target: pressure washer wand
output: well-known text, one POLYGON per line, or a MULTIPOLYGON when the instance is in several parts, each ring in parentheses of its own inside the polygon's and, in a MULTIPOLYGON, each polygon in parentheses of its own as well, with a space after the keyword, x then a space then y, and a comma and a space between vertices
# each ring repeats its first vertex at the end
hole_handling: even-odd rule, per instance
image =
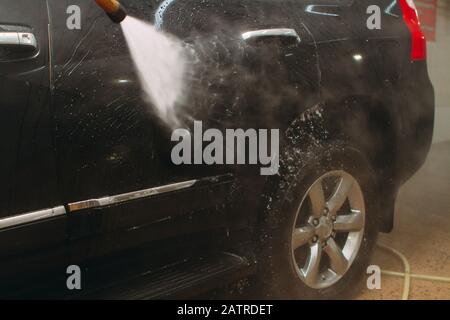
POLYGON ((104 10, 111 20, 115 23, 120 23, 127 17, 127 13, 123 6, 121 5, 119 1, 115 0, 95 0, 98 5, 104 10))

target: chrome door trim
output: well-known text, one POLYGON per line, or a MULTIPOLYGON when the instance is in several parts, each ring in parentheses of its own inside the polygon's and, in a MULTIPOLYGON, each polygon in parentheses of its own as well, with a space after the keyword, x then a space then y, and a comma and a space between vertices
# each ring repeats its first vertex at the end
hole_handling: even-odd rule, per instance
POLYGON ((291 28, 272 28, 270 29, 263 29, 245 32, 241 36, 243 40, 256 39, 254 38, 271 37, 277 36, 286 37, 293 37, 297 39, 299 43, 301 40, 299 36, 295 30, 291 28))
POLYGON ((0 230, 10 227, 21 225, 36 221, 64 215, 67 213, 74 212, 81 210, 105 207, 133 200, 152 197, 158 195, 189 188, 197 184, 200 185, 208 185, 212 183, 219 183, 223 181, 231 181, 234 175, 228 174, 223 175, 215 176, 175 183, 136 191, 112 196, 108 196, 71 203, 67 205, 67 212, 65 206, 59 206, 52 208, 15 215, 0 219, 0 230))
POLYGON ((66 213, 65 206, 59 206, 53 208, 36 211, 31 212, 17 215, 1 219, 0 220, 0 229, 11 227, 28 223, 36 221, 50 218, 63 215, 66 213))
POLYGON ((151 188, 127 193, 111 196, 101 197, 103 198, 91 199, 68 204, 68 211, 73 212, 86 209, 90 209, 104 207, 122 203, 125 202, 138 199, 151 197, 157 195, 179 190, 185 189, 193 186, 198 180, 188 180, 190 181, 181 182, 158 187, 151 188))

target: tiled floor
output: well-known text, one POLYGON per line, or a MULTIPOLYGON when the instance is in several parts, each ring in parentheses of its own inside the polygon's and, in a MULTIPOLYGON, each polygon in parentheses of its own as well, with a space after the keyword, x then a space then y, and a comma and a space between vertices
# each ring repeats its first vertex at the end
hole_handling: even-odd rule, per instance
MULTIPOLYGON (((450 142, 444 142, 433 145, 426 162, 420 171, 409 181, 403 187, 399 195, 396 208, 396 218, 394 230, 391 234, 381 234, 378 242, 391 246, 404 254, 409 261, 412 273, 450 277, 450 142)), ((411 279, 410 299, 450 299, 450 283, 439 282, 411 279)), ((382 275, 381 290, 364 290, 358 299, 401 299, 403 287, 403 278, 382 275)), ((403 272, 403 266, 401 262, 396 256, 377 247, 372 263, 378 265, 383 269, 403 272)))

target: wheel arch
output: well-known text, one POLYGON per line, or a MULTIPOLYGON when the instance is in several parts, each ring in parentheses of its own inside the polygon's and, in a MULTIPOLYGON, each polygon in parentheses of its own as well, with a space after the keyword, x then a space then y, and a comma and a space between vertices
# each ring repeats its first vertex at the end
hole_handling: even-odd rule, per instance
POLYGON ((328 138, 347 141, 354 145, 366 154, 376 174, 379 191, 382 195, 383 202, 380 207, 382 211, 380 214, 380 231, 385 232, 391 232, 393 225, 395 202, 400 184, 397 165, 398 151, 397 144, 399 128, 399 124, 398 119, 395 114, 395 108, 384 101, 372 96, 350 96, 338 101, 328 101, 323 104, 324 112, 326 119, 325 127, 329 130, 328 138))
POLYGON ((376 174, 378 187, 382 195, 383 202, 381 206, 382 210, 380 214, 380 231, 389 233, 392 229, 395 201, 400 184, 397 167, 397 144, 399 128, 399 123, 392 108, 385 102, 370 96, 348 96, 338 100, 323 101, 304 111, 293 120, 285 131, 284 138, 288 141, 282 141, 281 145, 291 144, 302 152, 307 152, 310 145, 335 141, 345 141, 362 151, 367 157, 376 174))

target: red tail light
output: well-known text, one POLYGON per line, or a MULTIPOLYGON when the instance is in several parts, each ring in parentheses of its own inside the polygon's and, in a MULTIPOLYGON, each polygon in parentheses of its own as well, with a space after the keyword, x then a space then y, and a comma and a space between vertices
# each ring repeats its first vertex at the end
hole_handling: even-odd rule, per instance
POLYGON ((421 29, 420 23, 417 11, 413 0, 400 0, 401 10, 402 8, 403 16, 404 20, 411 34, 412 38, 411 60, 413 61, 422 60, 426 59, 426 41, 425 36, 421 29))

